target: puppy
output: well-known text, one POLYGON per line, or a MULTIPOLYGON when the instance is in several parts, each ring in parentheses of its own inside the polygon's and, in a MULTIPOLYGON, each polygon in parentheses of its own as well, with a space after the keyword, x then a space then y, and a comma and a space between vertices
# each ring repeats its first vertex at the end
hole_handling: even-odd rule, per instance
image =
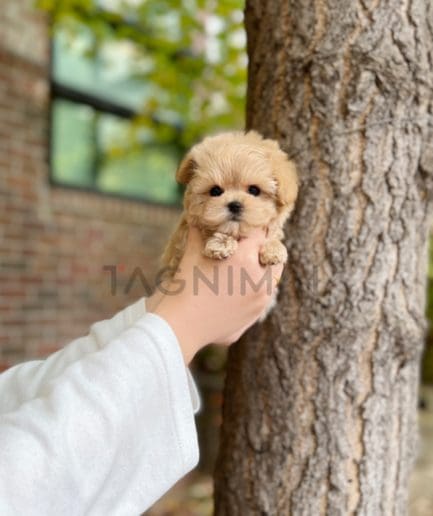
POLYGON ((177 269, 185 248, 188 226, 195 226, 200 229, 205 240, 204 255, 214 259, 225 259, 235 252, 239 239, 247 236, 251 228, 263 228, 267 230, 267 241, 259 251, 259 260, 262 265, 270 265, 287 262, 287 251, 281 240, 283 236, 283 226, 293 209, 298 191, 297 173, 294 165, 280 148, 276 141, 265 139, 255 131, 246 132, 230 132, 208 137, 194 146, 183 159, 176 173, 176 180, 186 187, 184 198, 184 210, 178 225, 162 256, 162 263, 173 272, 177 269))

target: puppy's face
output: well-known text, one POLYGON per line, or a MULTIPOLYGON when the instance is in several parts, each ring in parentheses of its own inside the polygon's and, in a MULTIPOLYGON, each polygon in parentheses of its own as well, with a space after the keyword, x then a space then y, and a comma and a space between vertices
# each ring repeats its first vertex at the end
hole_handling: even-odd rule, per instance
POLYGON ((177 174, 178 181, 187 185, 184 204, 188 220, 191 224, 214 231, 219 231, 236 237, 247 235, 250 227, 267 227, 279 217, 287 217, 293 206, 297 192, 296 169, 279 148, 277 143, 270 140, 264 140, 255 132, 245 133, 227 133, 207 138, 199 144, 192 148, 179 167, 177 174))

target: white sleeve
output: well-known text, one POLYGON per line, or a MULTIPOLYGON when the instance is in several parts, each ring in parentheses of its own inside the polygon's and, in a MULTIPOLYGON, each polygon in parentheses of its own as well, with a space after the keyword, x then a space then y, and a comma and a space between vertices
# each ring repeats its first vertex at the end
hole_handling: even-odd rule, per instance
MULTIPOLYGON (((93 324, 88 335, 74 340, 66 346, 43 360, 34 360, 22 363, 7 370, 0 375, 0 414, 13 410, 18 407, 24 402, 38 396, 39 390, 44 386, 46 382, 60 375, 68 365, 90 353, 100 350, 114 338, 118 336, 125 330, 130 327, 146 313, 145 298, 142 298, 124 309, 108 320, 104 320, 93 324)), ((194 413, 198 412, 201 406, 201 400, 197 387, 189 369, 186 368, 188 382, 194 413)))
POLYGON ((193 380, 185 366, 176 336, 164 320, 153 314, 142 315, 132 324, 123 316, 99 323, 99 330, 94 326, 86 341, 79 339, 65 348, 64 357, 52 355, 52 362, 34 362, 32 367, 20 369, 23 365, 14 367, 0 384, 0 394, 8 399, 0 413, 0 515, 5 516, 23 514, 31 516, 122 515, 128 516, 141 514, 180 478, 194 467, 199 459, 193 405, 199 402, 193 380), (109 340, 109 334, 115 329, 119 332, 109 340), (13 395, 14 384, 19 395, 13 395))

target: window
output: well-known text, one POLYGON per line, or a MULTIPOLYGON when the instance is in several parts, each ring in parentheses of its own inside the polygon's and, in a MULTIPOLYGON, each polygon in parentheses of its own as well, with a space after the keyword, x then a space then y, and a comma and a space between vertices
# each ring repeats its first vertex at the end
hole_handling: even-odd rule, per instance
POLYGON ((180 190, 174 179, 175 168, 184 150, 176 142, 164 143, 155 141, 154 131, 136 122, 136 116, 151 93, 150 88, 142 78, 150 62, 131 40, 118 38, 97 38, 91 24, 77 23, 70 27, 57 23, 54 31, 52 59, 52 93, 51 176, 54 183, 170 204, 179 202, 180 190))

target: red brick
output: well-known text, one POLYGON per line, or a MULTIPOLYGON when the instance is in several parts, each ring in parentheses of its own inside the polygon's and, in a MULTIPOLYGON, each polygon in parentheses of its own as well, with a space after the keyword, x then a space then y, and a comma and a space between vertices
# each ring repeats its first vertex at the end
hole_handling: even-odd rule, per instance
POLYGON ((0 361, 0 373, 10 368, 13 364, 11 362, 5 361, 0 361))
POLYGON ((109 317, 142 294, 140 288, 133 288, 128 296, 122 292, 126 279, 119 280, 119 294, 111 297, 106 274, 101 270, 104 264, 125 263, 125 274, 140 264, 147 278, 152 278, 156 268, 156 261, 178 215, 176 210, 50 185, 48 160, 49 154, 48 130, 50 122, 49 97, 49 33, 46 18, 31 7, 32 0, 3 0, 0 15, 1 34, 0 41, 0 331, 0 364, 6 367, 31 356, 44 356, 53 352, 62 344, 87 333, 92 322, 109 317), (7 5, 13 5, 15 14, 3 16, 7 5))

